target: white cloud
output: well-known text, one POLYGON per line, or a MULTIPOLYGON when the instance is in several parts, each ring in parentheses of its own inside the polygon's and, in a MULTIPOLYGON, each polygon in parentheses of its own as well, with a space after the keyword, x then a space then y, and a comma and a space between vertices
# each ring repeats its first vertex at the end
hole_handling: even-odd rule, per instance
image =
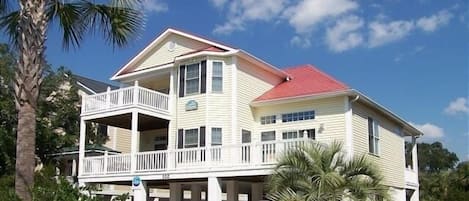
POLYGON ((467 99, 463 97, 460 97, 455 100, 450 102, 449 104, 444 110, 445 113, 448 114, 452 115, 460 113, 469 113, 469 108, 468 101, 467 99))
POLYGON ((419 28, 426 32, 432 32, 436 30, 442 26, 448 24, 454 15, 450 13, 450 12, 446 10, 442 10, 435 14, 428 17, 422 17, 417 20, 416 25, 419 28))
POLYGON ((217 25, 214 30, 214 33, 221 34, 229 34, 235 31, 244 30, 245 23, 249 21, 268 21, 279 15, 281 11, 285 9, 286 0, 240 0, 238 1, 231 1, 228 5, 228 21, 221 25, 217 25))
POLYGON ((142 2, 141 2, 143 10, 147 13, 159 13, 168 11, 168 5, 160 0, 142 0, 142 2))
POLYGON ((290 6, 284 13, 284 17, 286 17, 292 27, 294 27, 297 33, 307 33, 311 32, 316 25, 321 22, 329 18, 337 17, 353 10, 357 9, 359 6, 356 2, 349 0, 326 0, 328 1, 320 0, 303 0, 296 5, 290 6))
POLYGON ((362 44, 364 40, 362 34, 358 30, 364 26, 364 20, 356 16, 349 16, 337 21, 334 27, 327 28, 326 35, 326 44, 328 45, 329 49, 335 52, 342 52, 349 49, 354 48, 362 44))
POLYGON ((397 20, 399 21, 392 21, 387 23, 379 21, 374 21, 369 24, 369 33, 368 46, 371 48, 376 47, 392 42, 402 39, 408 35, 414 29, 414 25, 413 21, 397 20))
POLYGON ((303 48, 307 48, 311 46, 311 42, 309 38, 307 37, 298 36, 294 36, 290 41, 290 44, 293 46, 295 46, 303 48))
POLYGON ((228 0, 210 0, 210 1, 214 6, 218 8, 222 8, 225 4, 227 1, 228 0))
POLYGON ((423 141, 429 142, 437 140, 443 137, 444 137, 445 134, 444 129, 438 126, 431 123, 419 124, 417 124, 410 122, 410 124, 417 128, 419 130, 424 133, 424 136, 420 139, 423 141))

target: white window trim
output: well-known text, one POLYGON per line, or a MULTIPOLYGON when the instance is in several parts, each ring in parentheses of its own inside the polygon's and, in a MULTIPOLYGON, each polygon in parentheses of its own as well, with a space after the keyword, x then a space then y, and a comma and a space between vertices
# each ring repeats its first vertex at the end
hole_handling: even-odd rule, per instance
POLYGON ((217 127, 218 126, 213 126, 215 127, 211 127, 210 132, 210 146, 218 146, 222 146, 223 144, 223 128, 221 126, 217 127), (220 139, 221 140, 220 144, 216 144, 214 145, 213 142, 213 129, 220 129, 220 136, 221 134, 220 139))
MULTIPOLYGON (((381 146, 379 145, 380 143, 380 133, 379 135, 380 129, 380 125, 376 118, 371 117, 367 117, 372 119, 372 136, 371 134, 372 139, 371 139, 374 153, 370 151, 372 150, 368 150, 369 154, 377 156, 380 156, 380 150, 381 146)), ((370 144, 370 139, 368 139, 368 144, 369 142, 370 144)), ((368 138, 370 137, 369 132, 368 134, 368 138)), ((368 119, 367 120, 367 122, 369 122, 368 119)), ((367 127, 369 126, 368 124, 367 127)))
POLYGON ((201 94, 201 61, 195 61, 197 62, 193 62, 184 64, 185 65, 185 69, 184 86, 184 97, 194 95, 201 94), (198 64, 198 91, 194 93, 187 93, 187 86, 188 88, 187 82, 188 78, 187 74, 188 68, 189 65, 193 65, 194 64, 198 64))
POLYGON ((264 115, 259 117, 259 124, 261 125, 277 124, 278 120, 278 115, 274 114, 269 114, 271 115, 264 115), (262 123, 262 119, 263 117, 265 118, 269 117, 270 123, 264 123, 264 124, 262 123), (275 121, 273 124, 270 118, 271 117, 273 116, 275 118, 273 118, 275 121))
MULTIPOLYGON (((225 64, 223 60, 207 60, 210 61, 210 67, 211 65, 210 74, 210 91, 214 94, 221 94, 225 91, 224 86, 225 88, 224 79, 224 68, 225 64), (220 62, 222 64, 221 85, 221 91, 214 91, 213 88, 213 78, 215 77, 213 73, 214 71, 214 65, 212 64, 216 62, 220 62)), ((208 76, 208 71, 207 74, 208 76)), ((208 86, 207 87, 208 89, 208 86)))
POLYGON ((198 148, 200 147, 200 128, 187 128, 189 129, 184 129, 183 136, 183 140, 182 138, 183 144, 183 149, 198 148), (188 130, 197 130, 197 146, 195 147, 186 147, 186 131, 188 130))

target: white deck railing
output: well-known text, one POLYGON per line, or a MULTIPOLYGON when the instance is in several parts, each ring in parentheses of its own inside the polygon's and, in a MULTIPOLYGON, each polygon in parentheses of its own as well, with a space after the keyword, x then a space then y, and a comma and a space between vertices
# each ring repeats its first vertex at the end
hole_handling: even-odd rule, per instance
POLYGON ((87 157, 84 160, 84 166, 83 175, 96 175, 129 174, 139 172, 152 172, 172 170, 199 169, 204 169, 222 167, 238 167, 243 168, 251 166, 268 165, 275 164, 278 157, 285 150, 292 149, 296 147, 313 141, 310 139, 295 139, 293 140, 286 140, 257 143, 249 143, 234 145, 230 145, 170 150, 143 152, 136 153, 134 158, 131 154, 110 155, 87 157), (135 161, 135 165, 132 165, 132 157, 135 161))
POLYGON ((169 113, 168 109, 169 95, 141 87, 137 86, 132 86, 115 90, 109 90, 106 92, 90 95, 83 96, 82 101, 82 114, 86 115, 87 114, 99 112, 104 112, 121 108, 132 106, 142 106, 156 111, 165 113, 169 113))

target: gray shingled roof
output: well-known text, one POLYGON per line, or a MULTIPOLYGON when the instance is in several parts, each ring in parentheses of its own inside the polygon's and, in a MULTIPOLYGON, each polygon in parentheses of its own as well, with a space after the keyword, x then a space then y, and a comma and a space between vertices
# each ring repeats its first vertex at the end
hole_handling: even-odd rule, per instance
POLYGON ((81 76, 77 75, 73 75, 73 77, 76 81, 95 92, 95 93, 99 93, 107 91, 107 87, 109 87, 112 89, 118 89, 118 87, 107 83, 95 80, 81 76))

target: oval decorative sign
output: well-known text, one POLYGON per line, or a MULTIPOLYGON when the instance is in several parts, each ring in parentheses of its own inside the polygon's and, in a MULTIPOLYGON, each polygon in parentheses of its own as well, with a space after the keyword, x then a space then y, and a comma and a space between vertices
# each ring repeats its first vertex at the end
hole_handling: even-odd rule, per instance
POLYGON ((190 100, 186 103, 185 108, 185 110, 188 111, 197 110, 198 108, 198 103, 194 100, 190 100))
POLYGON ((132 180, 133 187, 134 186, 136 187, 140 185, 141 181, 141 180, 139 176, 135 176, 132 180))

